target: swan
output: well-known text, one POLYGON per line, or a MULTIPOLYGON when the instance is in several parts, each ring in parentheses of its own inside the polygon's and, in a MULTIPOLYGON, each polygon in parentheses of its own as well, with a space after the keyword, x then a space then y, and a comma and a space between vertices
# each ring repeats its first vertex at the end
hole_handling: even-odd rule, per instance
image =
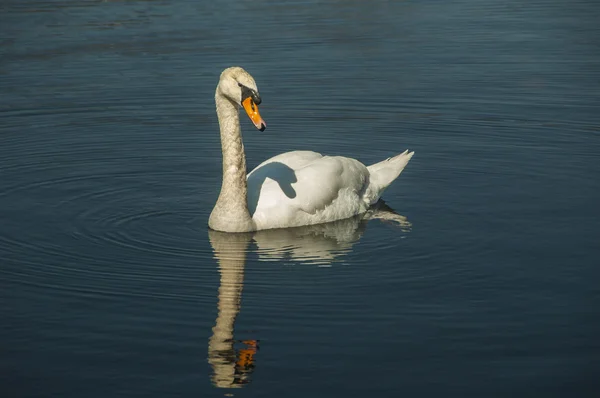
POLYGON ((292 151, 277 155, 263 162, 247 175, 245 155, 239 118, 239 109, 243 108, 256 128, 261 131, 265 131, 266 125, 258 110, 261 100, 254 78, 241 67, 229 67, 222 72, 215 93, 215 99, 221 138, 223 176, 220 194, 209 218, 208 226, 213 230, 227 232, 249 232, 268 229, 297 227, 324 223, 344 219, 367 212, 379 199, 384 190, 397 178, 415 153, 408 151, 369 166, 355 159, 339 156, 326 156, 310 151, 292 151))

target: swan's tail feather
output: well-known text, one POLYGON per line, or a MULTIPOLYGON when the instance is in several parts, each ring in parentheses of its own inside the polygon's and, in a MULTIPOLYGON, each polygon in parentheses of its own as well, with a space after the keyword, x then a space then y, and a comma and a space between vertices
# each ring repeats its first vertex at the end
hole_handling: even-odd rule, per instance
POLYGON ((370 182, 369 187, 366 193, 366 197, 372 205, 379 199, 385 189, 398 177, 414 154, 414 152, 410 152, 406 149, 403 153, 374 164, 367 167, 370 174, 370 182))

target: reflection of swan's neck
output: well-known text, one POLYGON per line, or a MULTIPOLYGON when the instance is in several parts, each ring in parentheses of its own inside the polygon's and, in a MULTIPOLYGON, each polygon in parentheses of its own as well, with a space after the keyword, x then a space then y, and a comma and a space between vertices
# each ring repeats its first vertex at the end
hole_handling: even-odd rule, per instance
POLYGON ((220 266, 221 280, 218 295, 218 314, 209 343, 208 354, 209 362, 213 368, 213 381, 215 386, 227 388, 235 387, 237 377, 235 365, 234 335, 234 323, 240 309, 241 297, 244 274, 244 260, 239 261, 227 259, 227 266, 220 266))
POLYGON ((220 285, 218 293, 218 313, 212 335, 209 340, 208 355, 209 362, 213 368, 213 382, 218 387, 230 388, 237 387, 237 380, 240 376, 236 370, 236 356, 234 346, 234 323, 240 309, 243 284, 246 250, 249 243, 250 237, 245 234, 231 234, 209 231, 209 238, 219 265, 220 277, 220 285))
POLYGON ((210 341, 210 349, 217 351, 227 350, 232 348, 233 331, 236 316, 239 313, 244 274, 244 259, 229 259, 221 261, 220 274, 221 274, 220 285, 218 292, 218 314, 213 331, 213 335, 210 341), (223 261, 228 264, 223 266, 223 261))
POLYGON ((232 232, 253 230, 252 221, 248 210, 247 201, 246 163, 239 118, 238 106, 223 95, 217 87, 215 98, 220 131, 223 160, 223 180, 220 194, 209 220, 209 226, 214 229, 225 230, 232 232))

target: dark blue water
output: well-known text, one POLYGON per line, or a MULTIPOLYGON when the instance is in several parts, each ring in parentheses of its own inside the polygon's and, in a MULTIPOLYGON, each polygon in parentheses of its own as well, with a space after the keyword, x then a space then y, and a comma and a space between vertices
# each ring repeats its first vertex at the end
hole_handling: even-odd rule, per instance
POLYGON ((5 0, 0 7, 0 383, 4 397, 211 396, 365 397, 426 396, 597 396, 600 365, 600 182, 600 6, 595 1, 304 1, 55 1, 5 0), (256 78, 263 100, 261 112, 269 127, 262 134, 242 119, 249 168, 284 150, 303 149, 355 157, 368 165, 409 148, 417 152, 399 179, 385 192, 384 199, 402 220, 351 220, 320 228, 234 236, 207 231, 207 219, 220 190, 221 156, 213 93, 221 70, 241 64, 256 78))

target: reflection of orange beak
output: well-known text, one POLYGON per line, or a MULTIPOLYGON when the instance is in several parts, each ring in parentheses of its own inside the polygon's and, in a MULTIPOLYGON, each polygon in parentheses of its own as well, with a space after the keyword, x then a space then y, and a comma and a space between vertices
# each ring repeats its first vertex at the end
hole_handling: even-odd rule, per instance
POLYGON ((245 110, 251 120, 257 129, 264 131, 266 127, 266 124, 260 115, 258 110, 258 106, 254 102, 251 97, 247 97, 242 103, 245 110))
POLYGON ((241 367, 246 368, 251 367, 249 366, 254 366, 254 356, 258 349, 258 340, 245 340, 241 341, 249 347, 247 348, 239 350, 239 358, 236 364, 241 367))

